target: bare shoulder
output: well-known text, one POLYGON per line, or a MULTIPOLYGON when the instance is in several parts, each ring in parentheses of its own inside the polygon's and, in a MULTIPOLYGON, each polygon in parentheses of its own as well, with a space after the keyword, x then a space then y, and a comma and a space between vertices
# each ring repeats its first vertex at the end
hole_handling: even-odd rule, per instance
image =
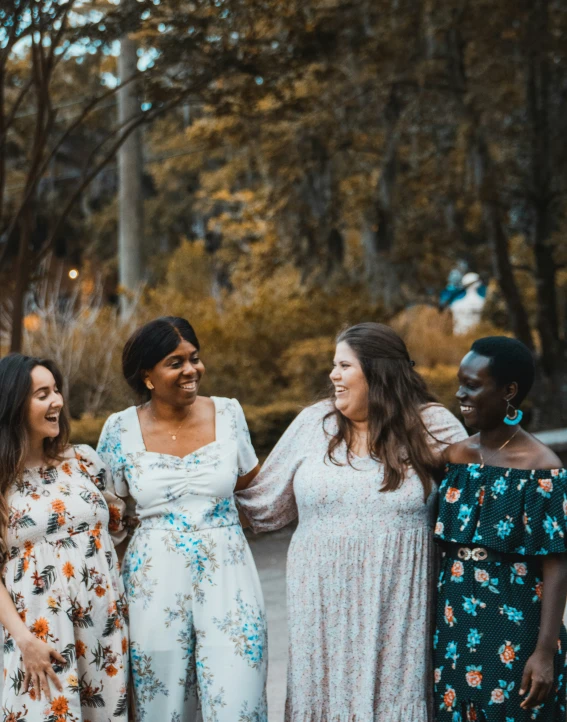
POLYGON ((209 417, 215 414, 216 407, 213 398, 209 397, 201 396, 197 396, 194 403, 194 411, 203 416, 209 417))
POLYGON ((472 436, 452 444, 445 449, 444 456, 446 463, 462 464, 475 463, 478 459, 478 447, 479 443, 478 438, 478 433, 472 436))
POLYGON ((526 436, 525 450, 527 466, 531 468, 540 470, 561 468, 563 465, 561 460, 555 452, 531 434, 527 433, 526 436))

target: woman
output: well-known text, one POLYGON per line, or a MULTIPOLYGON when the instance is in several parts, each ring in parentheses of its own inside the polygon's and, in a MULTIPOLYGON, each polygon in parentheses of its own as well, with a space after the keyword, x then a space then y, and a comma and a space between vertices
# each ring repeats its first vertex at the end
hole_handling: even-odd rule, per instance
POLYGON ((151 722, 195 722, 201 705, 204 722, 267 722, 265 690, 267 653, 264 604, 256 569, 238 519, 232 492, 255 476, 258 465, 241 406, 233 399, 197 395, 205 369, 199 353, 200 346, 192 326, 184 318, 168 317, 151 321, 133 334, 123 350, 123 371, 128 384, 147 401, 108 418, 99 441, 99 454, 111 467, 118 493, 133 500, 140 523, 129 545, 124 561, 124 579, 130 607, 131 657, 136 719, 151 722))
POLYGON ((236 497, 255 531, 272 531, 299 517, 299 525, 290 544, 287 569, 289 650, 286 719, 290 722, 427 722, 431 698, 430 625, 434 501, 432 472, 436 464, 435 448, 465 437, 465 432, 453 416, 433 400, 420 376, 415 371, 404 342, 386 325, 365 323, 349 328, 338 337, 331 379, 334 391, 330 399, 302 411, 273 450, 257 478, 236 497))
POLYGON ((460 365, 458 397, 466 424, 480 432, 447 449, 448 467, 440 491, 440 507, 435 536, 445 552, 439 583, 435 661, 436 705, 438 722, 473 720, 488 722, 565 722, 565 657, 567 634, 561 622, 567 594, 567 474, 556 455, 518 425, 523 415, 519 408, 534 382, 534 363, 530 351, 520 342, 506 337, 490 337, 477 340, 460 365))
POLYGON ((127 720, 128 644, 124 592, 109 528, 120 542, 124 535, 121 518, 122 504, 114 495, 111 480, 99 458, 89 446, 68 446, 69 425, 64 413, 61 374, 52 362, 13 353, 0 361, 0 547, 3 569, 0 587, 0 622, 4 630, 4 681, 2 699, 3 721, 11 722, 106 722, 110 719, 127 720))

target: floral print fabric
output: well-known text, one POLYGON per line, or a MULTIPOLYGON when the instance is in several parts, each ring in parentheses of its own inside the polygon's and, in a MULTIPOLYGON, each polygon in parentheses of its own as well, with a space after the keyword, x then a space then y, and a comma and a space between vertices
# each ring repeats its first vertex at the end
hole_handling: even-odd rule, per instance
POLYGON ((456 541, 470 547, 480 546, 503 552, 525 555, 523 559, 498 562, 460 560, 451 550, 444 558, 440 575, 435 640, 435 687, 437 718, 439 722, 464 722, 472 719, 487 722, 565 722, 567 631, 561 627, 555 659, 555 686, 547 702, 533 710, 521 710, 519 693, 524 666, 536 647, 540 624, 543 583, 541 554, 560 552, 566 528, 563 502, 567 487, 567 474, 564 470, 528 471, 476 465, 450 464, 440 490, 440 507, 436 530, 436 539, 456 541))
MULTIPOLYGON (((285 433, 250 486, 236 497, 256 532, 278 529, 299 516, 299 524, 290 544, 287 569, 287 602, 289 645, 286 722, 427 722, 430 718, 432 683, 431 652, 434 558, 432 535, 435 493, 424 503, 423 485, 411 468, 401 486, 396 492, 380 493, 384 465, 369 458, 354 458, 352 466, 331 464, 325 457, 328 446, 326 431, 333 432, 334 425, 323 419, 332 406, 325 401, 302 411, 285 433)), ((434 404, 423 410, 423 422, 440 443, 448 444, 467 437, 464 429, 446 409, 434 404)), ((346 461, 346 450, 342 448, 339 461, 346 461)))
POLYGON ((130 650, 136 722, 268 722, 265 689, 267 662, 266 623, 262 593, 253 558, 241 528, 232 493, 239 476, 249 473, 258 463, 250 439, 243 411, 236 400, 213 397, 216 411, 216 440, 183 458, 146 451, 135 406, 110 417, 104 426, 98 451, 111 468, 117 489, 125 496, 129 493, 140 522, 129 544, 124 561, 124 579, 130 611, 130 650))
POLYGON ((27 470, 20 481, 14 482, 8 493, 10 558, 4 570, 4 582, 23 621, 38 638, 54 646, 66 660, 66 664, 53 664, 64 689, 60 693, 52 686, 52 701, 38 700, 34 688, 23 694, 24 670, 20 653, 9 633, 4 629, 4 679, 2 705, 4 722, 103 722, 127 719, 128 640, 127 625, 127 605, 110 531, 118 543, 125 535, 122 522, 123 503, 114 493, 111 478, 93 450, 86 446, 77 446, 73 457, 53 468, 27 470))
POLYGON ((497 551, 531 556, 567 552, 567 471, 563 469, 529 471, 486 466, 482 468, 477 464, 450 464, 440 489, 440 511, 436 534, 437 539, 467 545, 479 545, 497 551))

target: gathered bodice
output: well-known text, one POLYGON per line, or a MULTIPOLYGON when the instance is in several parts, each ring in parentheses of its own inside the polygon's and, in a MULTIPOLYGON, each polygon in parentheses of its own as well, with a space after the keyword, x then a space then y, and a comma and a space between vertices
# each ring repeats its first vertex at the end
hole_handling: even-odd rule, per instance
POLYGON ((232 496, 238 477, 246 474, 256 466, 257 462, 242 409, 235 399, 212 397, 215 407, 215 440, 182 458, 146 450, 136 407, 131 407, 110 417, 105 424, 99 443, 98 452, 111 469, 117 491, 121 496, 129 497, 135 505, 135 513, 142 529, 163 529, 169 531, 186 532, 238 524, 238 515, 232 496))
POLYGON ((314 444, 305 450, 305 456, 294 477, 294 493, 298 509, 299 527, 313 534, 320 532, 339 536, 376 535, 432 526, 434 509, 434 493, 424 505, 424 491, 422 483, 416 473, 411 469, 397 490, 388 492, 381 491, 384 481, 384 468, 382 463, 369 457, 352 459, 349 466, 344 448, 337 450, 335 457, 338 464, 334 464, 326 458, 323 444, 314 444))

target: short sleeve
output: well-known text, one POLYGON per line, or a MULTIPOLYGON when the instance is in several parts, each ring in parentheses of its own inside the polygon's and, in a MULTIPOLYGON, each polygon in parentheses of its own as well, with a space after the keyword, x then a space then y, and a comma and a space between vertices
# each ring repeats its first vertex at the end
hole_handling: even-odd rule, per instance
POLYGON ((124 520, 126 509, 126 502, 116 494, 112 475, 108 466, 104 463, 96 452, 89 445, 80 445, 74 448, 82 473, 88 474, 91 480, 102 494, 106 502, 109 512, 109 520, 108 529, 115 545, 119 544, 128 536, 124 520))
POLYGON ((251 472, 258 464, 258 459, 251 441, 250 435, 244 412, 238 400, 231 399, 236 419, 237 448, 238 462, 238 477, 244 476, 251 472))
POLYGON ((119 414, 113 414, 108 418, 103 427, 97 447, 97 453, 105 464, 109 468, 117 494, 122 497, 127 497, 129 493, 127 482, 125 476, 126 459, 123 453, 122 444, 122 437, 121 418, 119 414))
POLYGON ((319 405, 303 410, 289 426, 265 461, 258 475, 246 488, 235 495, 238 506, 243 510, 254 532, 263 532, 272 531, 283 527, 297 518, 298 514, 293 485, 296 472, 304 461, 313 431, 322 425, 322 417, 320 410, 313 412, 319 405))
POLYGON ((114 492, 123 502, 125 506, 123 515, 125 528, 130 531, 136 524, 136 514, 135 503, 130 495, 126 475, 126 460, 122 447, 122 422, 119 414, 113 414, 108 418, 103 427, 97 447, 97 453, 108 470, 114 492))
POLYGON ((450 445, 468 438, 468 434, 463 426, 453 414, 443 406, 439 404, 431 404, 424 408, 422 412, 422 419, 429 435, 430 442, 436 452, 441 453, 450 445))

